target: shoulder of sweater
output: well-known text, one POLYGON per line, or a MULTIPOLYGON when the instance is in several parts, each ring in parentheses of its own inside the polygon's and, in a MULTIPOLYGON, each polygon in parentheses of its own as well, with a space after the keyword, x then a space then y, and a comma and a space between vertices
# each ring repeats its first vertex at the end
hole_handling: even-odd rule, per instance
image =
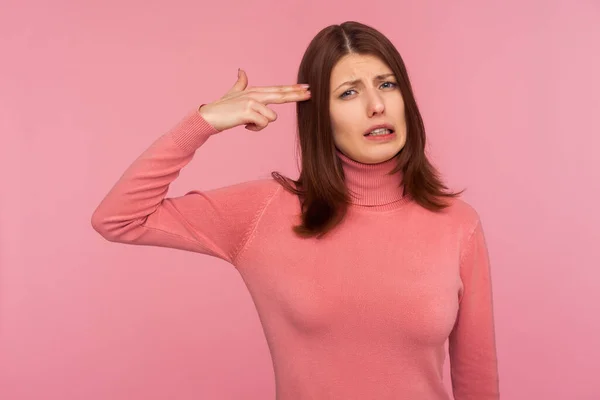
POLYGON ((243 181, 226 185, 213 189, 214 192, 220 192, 232 196, 241 196, 246 198, 253 197, 253 198, 260 197, 270 198, 279 190, 280 186, 277 181, 270 177, 263 177, 243 181))
POLYGON ((460 197, 455 198, 448 199, 449 206, 443 211, 447 215, 467 231, 473 231, 481 221, 480 214, 474 206, 467 201, 460 197))

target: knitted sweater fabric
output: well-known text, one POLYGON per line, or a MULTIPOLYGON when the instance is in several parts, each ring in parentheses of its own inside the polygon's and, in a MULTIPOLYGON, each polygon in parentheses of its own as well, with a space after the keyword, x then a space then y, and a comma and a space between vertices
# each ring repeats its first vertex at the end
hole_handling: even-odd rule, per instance
POLYGON ((352 198, 345 219, 324 238, 300 238, 291 229, 300 222, 300 201, 272 178, 259 179, 208 190, 192 190, 180 197, 166 197, 170 185, 210 137, 219 133, 194 109, 149 146, 128 168, 93 212, 92 227, 110 242, 167 247, 216 257, 230 263, 241 275, 257 309, 273 362, 277 400, 307 399, 499 400, 499 391, 490 262, 481 220, 474 208, 461 199, 452 199, 449 207, 439 212, 429 211, 401 192, 401 174, 388 175, 396 160, 375 164, 361 164, 337 151, 352 198), (444 388, 443 371, 447 353, 450 361, 452 394, 444 388))

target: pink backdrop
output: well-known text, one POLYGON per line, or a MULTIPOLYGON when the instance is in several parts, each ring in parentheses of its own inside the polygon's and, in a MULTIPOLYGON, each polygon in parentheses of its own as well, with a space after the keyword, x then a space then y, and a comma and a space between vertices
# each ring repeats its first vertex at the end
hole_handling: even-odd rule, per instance
MULTIPOLYGON (((117 245, 105 241, 91 229, 90 218, 95 206, 134 158, 192 107, 218 98, 234 83, 238 66, 246 69, 252 85, 293 83, 299 60, 310 38, 326 25, 354 18, 376 26, 392 39, 406 60, 428 129, 431 155, 453 188, 468 187, 465 198, 478 209, 484 221, 493 267, 502 398, 514 400, 600 399, 597 361, 600 357, 599 227, 600 162, 597 157, 600 131, 600 4, 593 0, 481 2, 344 1, 186 1, 22 2, 3 0, 0 15, 0 173, 0 396, 3 400, 248 399, 273 399, 274 383, 268 349, 249 294, 237 272, 222 260, 166 249, 117 245)), ((179 195, 192 188, 206 189, 264 176, 274 169, 294 175, 293 105, 275 107, 281 118, 266 131, 257 134, 239 128, 210 139, 172 187, 171 195, 179 195)))

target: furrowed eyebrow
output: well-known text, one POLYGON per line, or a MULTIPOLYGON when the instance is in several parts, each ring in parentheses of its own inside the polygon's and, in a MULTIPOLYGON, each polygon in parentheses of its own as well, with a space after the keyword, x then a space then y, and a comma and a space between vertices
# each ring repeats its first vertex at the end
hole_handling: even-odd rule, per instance
MULTIPOLYGON (((360 79, 355 79, 357 80, 347 81, 338 86, 334 91, 336 91, 343 86, 348 85, 354 85, 360 82, 360 79)), ((389 74, 384 74, 378 75, 373 79, 376 81, 380 81, 385 79, 391 76, 395 76, 394 75, 393 73, 387 73, 389 74)))

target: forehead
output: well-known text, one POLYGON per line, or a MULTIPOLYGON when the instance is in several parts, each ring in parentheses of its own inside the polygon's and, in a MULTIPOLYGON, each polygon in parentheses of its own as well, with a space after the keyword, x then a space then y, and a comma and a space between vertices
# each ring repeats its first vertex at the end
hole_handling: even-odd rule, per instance
POLYGON ((346 80, 365 78, 369 78, 378 75, 392 72, 386 63, 376 56, 370 55, 356 54, 352 53, 341 58, 334 67, 331 74, 331 83, 333 84, 340 83, 346 80))

